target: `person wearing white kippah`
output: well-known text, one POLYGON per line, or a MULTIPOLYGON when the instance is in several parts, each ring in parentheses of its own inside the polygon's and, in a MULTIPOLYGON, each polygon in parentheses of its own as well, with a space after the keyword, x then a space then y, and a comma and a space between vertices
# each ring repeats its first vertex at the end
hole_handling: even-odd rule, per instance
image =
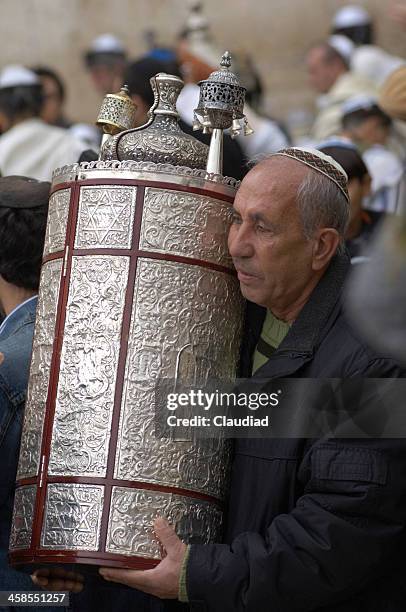
MULTIPOLYGON (((404 491, 406 455, 402 441, 332 437, 300 439, 296 436, 235 439, 230 495, 227 504, 226 532, 223 543, 185 545, 163 518, 155 520, 154 529, 164 551, 162 560, 154 569, 143 571, 104 568, 99 571, 108 581, 123 583, 156 596, 190 603, 191 609, 212 612, 344 612, 363 610, 402 610, 394 605, 398 585, 403 583, 406 570, 403 543, 406 530, 406 502, 404 491)), ((350 263, 343 243, 349 216, 347 177, 341 166, 330 157, 316 150, 287 148, 258 163, 244 178, 235 200, 228 244, 243 295, 247 300, 247 315, 241 359, 241 376, 252 377, 250 385, 265 379, 268 385, 279 385, 274 379, 334 378, 397 377, 403 373, 395 362, 371 350, 348 323, 340 298, 350 263)), ((45 583, 48 589, 53 587, 52 580, 45 583)))
POLYGON ((57 167, 77 162, 81 154, 86 147, 83 142, 59 127, 49 125, 40 118, 43 100, 43 92, 39 77, 32 71, 17 65, 3 68, 0 78, 0 175, 23 175, 43 181, 51 180, 53 170, 57 167))
POLYGON ((376 92, 376 88, 370 81, 350 70, 351 43, 346 44, 342 37, 334 36, 326 42, 319 43, 311 47, 306 56, 307 71, 310 85, 320 96, 318 100, 318 112, 311 133, 312 140, 319 141, 339 133, 341 127, 342 105, 348 99, 358 94, 369 94, 373 96, 376 92))
POLYGON ((354 44, 354 48, 351 58, 351 69, 355 72, 372 81, 377 87, 381 86, 389 75, 400 66, 405 64, 405 60, 400 57, 389 54, 378 46, 374 44, 374 30, 372 18, 368 12, 362 7, 358 5, 346 5, 338 10, 332 19, 331 30, 333 35, 339 35, 347 37, 354 44))
POLYGON ((390 145, 396 143, 394 136, 393 124, 392 120, 380 107, 376 98, 365 96, 358 96, 348 100, 342 107, 342 134, 355 143, 359 148, 372 180, 371 187, 371 192, 365 200, 364 207, 370 211, 399 214, 402 210, 404 205, 405 186, 404 151, 403 149, 403 157, 390 149, 390 145))
POLYGON ((121 41, 113 34, 107 33, 99 36, 93 40, 89 48, 84 55, 84 60, 86 68, 89 72, 90 76, 95 87, 99 94, 103 95, 118 92, 123 84, 124 73, 127 65, 127 53, 125 48, 121 41))

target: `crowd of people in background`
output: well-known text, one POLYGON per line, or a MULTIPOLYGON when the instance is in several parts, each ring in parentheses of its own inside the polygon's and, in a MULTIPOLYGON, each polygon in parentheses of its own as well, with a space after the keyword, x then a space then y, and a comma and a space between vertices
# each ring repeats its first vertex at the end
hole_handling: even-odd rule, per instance
MULTIPOLYGON (((316 116, 310 132, 298 138, 288 130, 286 124, 263 113, 264 88, 252 56, 234 56, 234 67, 247 90, 245 114, 254 131, 250 138, 225 136, 224 173, 240 180, 247 171, 248 166, 262 157, 292 144, 318 146, 330 138, 352 143, 361 156, 369 177, 369 189, 363 191, 362 206, 370 220, 378 214, 396 214, 401 211, 404 194, 404 171, 406 156, 406 125, 391 114, 391 96, 405 82, 406 61, 387 52, 376 44, 374 24, 370 14, 360 5, 347 5, 338 10, 325 37, 308 47, 303 68, 307 70, 309 86, 317 93, 316 116)), ((30 176, 39 180, 50 180, 54 168, 81 160, 97 159, 101 138, 100 130, 90 124, 73 122, 65 115, 66 87, 61 75, 48 66, 5 66, 0 74, 0 173, 30 176)), ((220 47, 214 43, 209 23, 202 10, 201 4, 192 7, 188 20, 171 47, 160 47, 155 42, 153 32, 147 37, 150 50, 140 58, 132 59, 118 37, 111 33, 102 34, 93 41, 83 56, 83 63, 99 96, 117 92, 125 82, 137 107, 136 125, 140 126, 146 122, 154 98, 148 81, 157 71, 180 75, 186 83, 177 102, 182 130, 192 133, 193 113, 199 98, 199 82, 207 78, 218 66, 221 55, 220 47)), ((392 16, 403 27, 402 4, 392 7, 392 16)), ((194 136, 208 142, 210 136, 194 132, 194 136)), ((352 151, 350 146, 343 151, 352 151)))

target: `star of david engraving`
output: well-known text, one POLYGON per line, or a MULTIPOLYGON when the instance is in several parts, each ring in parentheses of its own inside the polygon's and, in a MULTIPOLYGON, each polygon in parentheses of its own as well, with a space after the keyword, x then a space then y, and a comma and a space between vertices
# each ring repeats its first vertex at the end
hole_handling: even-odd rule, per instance
POLYGON ((110 191, 105 189, 101 193, 96 202, 83 200, 83 216, 86 220, 86 224, 83 229, 84 234, 90 234, 97 243, 102 244, 109 244, 112 242, 121 242, 123 233, 128 233, 131 215, 132 193, 128 192, 119 193, 118 196, 124 196, 123 201, 119 201, 113 197, 110 191), (112 236, 116 237, 111 240, 112 236))
POLYGON ((81 503, 74 501, 67 501, 65 502, 56 502, 54 505, 55 512, 54 517, 59 528, 64 531, 71 531, 75 530, 80 531, 90 531, 89 514, 94 504, 86 503, 81 503))

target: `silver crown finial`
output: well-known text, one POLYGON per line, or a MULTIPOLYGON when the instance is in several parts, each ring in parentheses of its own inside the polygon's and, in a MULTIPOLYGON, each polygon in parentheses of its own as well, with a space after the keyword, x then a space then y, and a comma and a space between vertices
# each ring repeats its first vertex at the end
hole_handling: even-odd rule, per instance
POLYGON ((222 170, 223 143, 222 130, 231 128, 230 133, 232 137, 236 136, 243 130, 245 135, 252 133, 244 114, 243 109, 246 89, 242 86, 236 75, 230 70, 231 62, 231 54, 227 51, 221 56, 220 69, 211 73, 208 78, 200 82, 200 95, 198 105, 194 112, 193 130, 203 129, 203 133, 211 133, 212 135, 206 169, 208 173, 220 174, 222 170))
POLYGON ((231 64, 231 54, 227 50, 222 56, 220 64, 220 66, 228 70, 230 68, 231 64))

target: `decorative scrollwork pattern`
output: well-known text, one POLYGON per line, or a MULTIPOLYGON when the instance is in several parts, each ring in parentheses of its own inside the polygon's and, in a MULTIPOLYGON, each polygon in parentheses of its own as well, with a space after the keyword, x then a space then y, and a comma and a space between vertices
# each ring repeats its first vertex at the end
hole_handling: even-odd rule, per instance
POLYGON ((110 94, 105 97, 102 104, 97 121, 98 125, 106 124, 112 126, 118 130, 129 129, 133 127, 135 123, 136 107, 129 98, 110 94))
POLYGON ((190 193, 152 188, 147 188, 145 194, 143 215, 140 238, 140 249, 179 255, 199 259, 232 268, 233 264, 228 252, 227 239, 231 218, 231 207, 229 203, 204 196, 190 193))
POLYGON ((155 401, 154 391, 157 378, 206 381, 210 378, 228 380, 234 376, 239 349, 239 338, 242 310, 242 304, 237 280, 227 274, 174 262, 155 261, 141 258, 138 262, 121 410, 115 473, 116 478, 137 480, 203 492, 219 497, 223 496, 228 467, 227 449, 220 440, 194 445, 189 443, 155 438, 154 419, 155 401))
POLYGON ((166 112, 173 113, 174 117, 178 115, 176 107, 177 100, 180 92, 183 87, 183 81, 178 77, 171 75, 160 73, 151 80, 151 85, 154 92, 155 102, 151 110, 153 113, 166 112))
POLYGON ((18 479, 36 476, 39 468, 43 426, 45 414, 53 346, 59 288, 62 266, 62 259, 57 259, 45 263, 42 268, 36 319, 29 381, 21 441, 19 462, 17 475, 18 479))
POLYGON ((53 193, 49 201, 49 204, 47 226, 44 247, 44 257, 49 254, 64 250, 68 216, 69 212, 69 206, 71 190, 69 189, 64 189, 53 193))
POLYGON ((49 474, 104 476, 106 471, 108 448, 121 334, 121 328, 129 266, 129 258, 116 256, 90 256, 73 257, 62 352, 49 466, 49 474))
MULTIPOLYGON (((243 114, 243 112, 245 97, 245 89, 232 83, 218 82, 210 80, 207 80, 202 83, 200 90, 200 97, 199 106, 214 106, 215 108, 222 109, 226 112, 235 111, 239 117, 243 114)), ((219 74, 225 74, 220 72, 219 74)))
POLYGON ((106 546, 106 552, 159 559, 161 555, 160 547, 153 534, 153 520, 159 516, 165 517, 175 528, 179 536, 185 543, 200 544, 219 541, 221 534, 221 525, 222 513, 218 507, 208 502, 179 495, 142 489, 130 489, 122 487, 113 487, 111 507, 106 546))
POLYGON ((171 116, 155 115, 153 123, 144 129, 132 130, 114 137, 117 143, 117 158, 121 160, 150 161, 157 163, 171 164, 201 169, 206 166, 209 147, 181 130, 175 117, 171 116))

